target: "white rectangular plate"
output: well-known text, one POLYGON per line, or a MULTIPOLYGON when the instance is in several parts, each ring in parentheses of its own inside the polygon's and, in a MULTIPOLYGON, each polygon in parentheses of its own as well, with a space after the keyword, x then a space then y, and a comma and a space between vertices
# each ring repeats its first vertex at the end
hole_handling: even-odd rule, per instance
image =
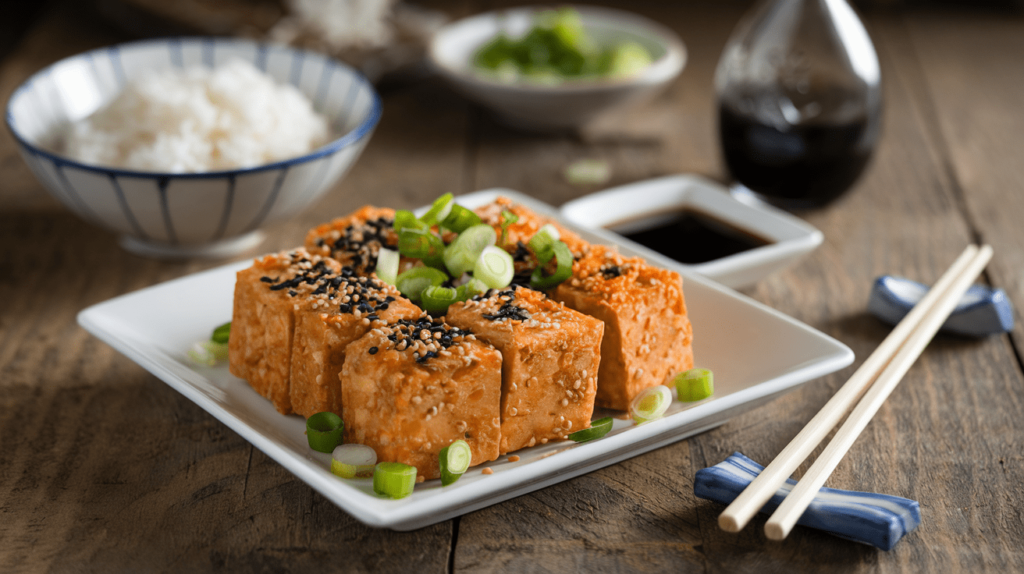
MULTIPOLYGON (((637 427, 627 420, 616 420, 613 430, 604 438, 587 443, 557 442, 518 451, 519 461, 511 462, 504 456, 487 465, 494 474, 482 475, 482 467, 473 468, 454 484, 443 488, 438 479, 417 485, 413 495, 398 501, 375 496, 370 479, 343 480, 329 473, 330 456, 310 450, 306 444, 304 420, 298 415, 282 416, 242 380, 230 375, 225 365, 209 368, 192 366, 185 354, 193 342, 207 339, 214 327, 231 319, 235 273, 252 263, 243 261, 120 296, 82 311, 77 319, 83 327, 167 383, 235 431, 345 511, 367 525, 407 531, 439 522, 578 476, 721 425, 734 415, 762 404, 804 382, 840 369, 853 362, 853 352, 841 343, 793 319, 693 273, 683 271, 687 306, 693 326, 696 363, 715 372, 715 396, 698 404, 673 403, 666 417, 637 427)), ((561 222, 554 208, 512 190, 493 189, 462 196, 457 201, 468 208, 486 204, 501 194, 561 222)), ((600 231, 588 231, 562 221, 590 242, 614 244, 614 235, 600 231)), ((633 254, 628 247, 619 247, 624 254, 633 254)))

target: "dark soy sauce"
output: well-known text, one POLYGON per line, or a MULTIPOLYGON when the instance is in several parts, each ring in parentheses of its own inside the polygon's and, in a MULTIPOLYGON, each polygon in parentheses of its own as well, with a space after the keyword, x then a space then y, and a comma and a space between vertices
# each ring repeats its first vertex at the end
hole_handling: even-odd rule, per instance
POLYGON ((789 208, 803 208, 823 205, 838 197, 856 181, 869 161, 878 130, 864 117, 844 122, 794 125, 783 131, 736 112, 726 104, 719 107, 719 127, 725 162, 732 177, 770 203, 789 208))
POLYGON ((617 224, 611 229, 629 239, 682 263, 691 264, 703 263, 766 245, 772 242, 745 231, 705 213, 696 210, 684 209, 617 224))

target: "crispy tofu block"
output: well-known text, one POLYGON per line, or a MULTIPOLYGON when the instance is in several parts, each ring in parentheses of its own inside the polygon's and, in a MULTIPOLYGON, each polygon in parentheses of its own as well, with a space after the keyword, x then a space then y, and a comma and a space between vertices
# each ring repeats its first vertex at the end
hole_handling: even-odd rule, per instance
POLYGON ((344 268, 338 276, 323 284, 313 293, 303 300, 296 311, 290 373, 290 398, 293 411, 305 417, 324 411, 330 411, 342 416, 341 382, 339 378, 349 344, 364 335, 372 328, 405 319, 413 320, 423 315, 423 311, 400 294, 397 289, 373 277, 356 276, 350 268, 344 268))
POLYGON ((253 266, 237 273, 233 306, 232 333, 229 342, 229 369, 232 374, 245 380, 260 394, 269 399, 281 414, 292 413, 290 394, 290 369, 296 304, 341 270, 336 261, 311 254, 302 248, 270 255, 255 259, 253 266))
POLYGON ((373 329, 348 347, 341 377, 345 441, 371 446, 377 453, 379 461, 394 461, 416 466, 419 475, 429 479, 440 477, 438 455, 441 449, 460 438, 470 445, 473 466, 498 458, 500 433, 501 354, 471 334, 435 319, 424 318, 416 321, 404 321, 373 329))
POLYGON ((394 210, 387 208, 379 208, 367 205, 351 214, 320 225, 310 230, 307 234, 305 246, 310 253, 332 257, 344 266, 351 266, 359 275, 368 275, 376 269, 378 251, 382 246, 397 251, 397 234, 393 231, 394 210))
POLYGON ((552 296, 571 308, 601 320, 605 324, 596 401, 597 406, 627 410, 632 399, 644 389, 664 383, 670 377, 693 366, 692 329, 686 310, 681 278, 677 273, 647 265, 641 258, 625 258, 606 246, 592 245, 584 256, 574 264, 572 278, 558 286, 552 296))
POLYGON ((479 207, 475 211, 485 223, 492 225, 500 236, 501 232, 501 214, 504 210, 508 210, 517 215, 519 220, 508 227, 508 238, 507 249, 514 254, 521 243, 524 250, 529 241, 538 230, 544 225, 550 223, 559 231, 560 239, 565 242, 574 255, 580 255, 589 244, 577 235, 549 218, 540 215, 521 205, 513 203, 510 199, 503 197, 498 197, 494 203, 479 207))
POLYGON ((601 321, 572 310, 538 292, 525 288, 513 288, 505 291, 492 290, 487 295, 450 306, 445 319, 452 325, 472 331, 482 340, 495 346, 502 353, 501 436, 500 453, 504 454, 526 447, 566 438, 569 433, 588 427, 593 413, 601 351, 603 325, 601 321))

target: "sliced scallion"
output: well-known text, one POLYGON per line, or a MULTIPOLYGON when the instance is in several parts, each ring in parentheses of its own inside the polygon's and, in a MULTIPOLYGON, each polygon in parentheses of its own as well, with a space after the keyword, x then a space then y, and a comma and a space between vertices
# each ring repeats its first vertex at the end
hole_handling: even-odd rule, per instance
POLYGON ((331 473, 344 478, 367 478, 373 476, 377 457, 376 453, 371 447, 358 444, 344 444, 336 447, 332 452, 331 473))
POLYGON ((417 474, 416 467, 396 462, 381 462, 376 465, 373 475, 373 489, 378 494, 388 496, 394 499, 404 498, 413 492, 417 474))
POLYGON ((470 281, 458 287, 457 292, 457 301, 466 301, 478 295, 481 295, 487 292, 489 288, 484 282, 473 277, 470 281))
POLYGON ((590 428, 580 430, 570 434, 569 439, 578 442, 584 442, 604 437, 611 429, 614 421, 610 417, 605 417, 591 422, 590 428))
POLYGON ((713 374, 710 370, 701 368, 694 368, 677 375, 674 380, 677 391, 678 400, 686 402, 696 402, 710 397, 714 393, 713 374))
POLYGON ((443 284, 449 278, 445 273, 432 267, 425 267, 421 266, 410 269, 402 273, 397 276, 395 285, 403 295, 414 301, 419 301, 422 293, 426 288, 443 284))
POLYGON ((539 264, 533 272, 531 278, 531 287, 540 290, 551 289, 571 277, 572 273, 573 256, 567 245, 563 242, 556 240, 549 251, 544 252, 542 257, 538 254, 539 264), (550 261, 553 256, 556 260, 556 267, 555 272, 548 276, 544 275, 544 269, 550 261))
POLYGON ((446 193, 434 201, 431 207, 420 219, 423 222, 430 226, 436 225, 443 221, 450 213, 454 204, 454 197, 452 193, 446 193))
POLYGON ((469 228, 482 222, 481 218, 474 212, 458 204, 454 204, 451 208, 451 212, 441 223, 442 226, 456 233, 460 233, 469 228))
POLYGON ((457 291, 455 288, 439 286, 430 286, 421 291, 421 304, 424 310, 435 312, 441 312, 446 311, 449 306, 457 301, 457 291))
POLYGON ((215 328, 211 337, 211 341, 215 343, 224 344, 228 343, 230 335, 231 321, 215 328))
POLYGON ((497 238, 496 233, 492 227, 488 225, 481 224, 469 228, 460 233, 456 238, 444 251, 444 261, 448 270, 453 277, 458 277, 472 269, 483 250, 487 247, 495 244, 497 238))
POLYGON ((635 422, 640 424, 657 419, 662 417, 670 404, 672 400, 671 392, 669 388, 662 385, 659 385, 646 389, 634 398, 630 406, 630 412, 635 422))
POLYGON ((203 341, 194 343, 187 353, 188 358, 195 364, 203 366, 215 366, 217 362, 228 358, 228 345, 225 343, 217 343, 213 341, 203 341))
POLYGON ((430 227, 418 219, 411 211, 405 210, 397 210, 395 213, 393 226, 396 232, 400 232, 405 229, 418 229, 425 230, 430 227))
POLYGON ((446 486, 451 484, 458 480, 466 471, 469 467, 472 457, 472 453, 468 444, 463 440, 460 439, 441 449, 439 456, 439 460, 442 485, 446 486))
POLYGON ((545 224, 534 235, 529 241, 528 247, 535 253, 542 253, 553 247, 554 243, 560 239, 560 233, 554 225, 550 224, 545 224))
POLYGON ((344 426, 342 419, 337 414, 327 411, 323 411, 310 416, 306 421, 306 431, 308 443, 310 448, 319 452, 330 453, 341 443, 344 426))
POLYGON ((396 282, 400 261, 400 256, 398 252, 384 248, 380 248, 378 254, 377 263, 375 271, 379 279, 393 286, 396 282))
POLYGON ((501 221, 500 225, 502 230, 500 245, 504 245, 507 243, 508 233, 508 228, 518 221, 519 217, 513 212, 507 209, 502 211, 501 216, 501 221))
POLYGON ((490 288, 498 289, 508 286, 514 276, 514 262, 512 256, 502 249, 494 246, 488 246, 481 253, 475 264, 473 271, 474 278, 479 279, 490 288))

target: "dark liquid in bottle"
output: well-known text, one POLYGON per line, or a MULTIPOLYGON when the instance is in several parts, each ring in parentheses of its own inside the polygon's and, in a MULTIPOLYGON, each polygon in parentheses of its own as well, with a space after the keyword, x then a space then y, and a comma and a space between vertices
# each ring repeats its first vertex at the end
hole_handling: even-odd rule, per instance
POLYGON ((771 243, 767 240, 699 211, 686 209, 679 211, 659 214, 639 220, 617 224, 613 229, 625 237, 682 263, 697 264, 714 260, 771 243))
POLYGON ((719 109, 719 127, 726 165, 734 178, 769 202, 783 207, 802 208, 822 205, 838 197, 855 182, 869 161, 878 130, 864 117, 847 122, 794 125, 783 131, 737 112, 724 103, 719 109))

